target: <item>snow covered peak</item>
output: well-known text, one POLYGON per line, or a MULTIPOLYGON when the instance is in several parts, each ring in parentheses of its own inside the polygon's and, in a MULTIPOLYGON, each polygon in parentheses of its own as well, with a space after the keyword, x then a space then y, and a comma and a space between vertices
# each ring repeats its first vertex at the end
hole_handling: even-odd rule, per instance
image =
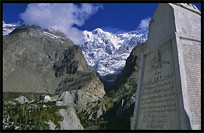
POLYGON ((18 23, 8 24, 7 24, 3 21, 3 35, 7 35, 11 33, 14 29, 21 25, 23 24, 19 22, 18 23))
POLYGON ((92 31, 95 32, 97 31, 98 32, 105 32, 100 28, 96 28, 96 29, 92 31))
POLYGON ((96 30, 90 31, 85 30, 83 33, 84 37, 84 43, 79 45, 83 51, 85 57, 89 65, 96 69, 97 72, 102 76, 104 76, 110 74, 117 73, 122 70, 125 64, 127 58, 134 47, 139 44, 147 40, 147 31, 131 31, 126 33, 116 34, 104 31, 100 28, 97 28, 96 30))

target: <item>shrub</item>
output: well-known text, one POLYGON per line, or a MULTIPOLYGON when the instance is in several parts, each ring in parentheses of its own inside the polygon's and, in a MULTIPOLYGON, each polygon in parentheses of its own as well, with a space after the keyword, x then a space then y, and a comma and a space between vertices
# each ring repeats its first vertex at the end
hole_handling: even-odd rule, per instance
POLYGON ((116 94, 114 90, 111 90, 111 91, 107 93, 107 96, 111 98, 114 98, 116 94))
POLYGON ((106 96, 103 97, 103 102, 105 105, 108 111, 110 109, 114 106, 114 102, 113 98, 106 96))
POLYGON ((135 83, 129 87, 127 91, 128 96, 129 95, 134 95, 132 94, 136 93, 137 87, 137 83, 135 83))

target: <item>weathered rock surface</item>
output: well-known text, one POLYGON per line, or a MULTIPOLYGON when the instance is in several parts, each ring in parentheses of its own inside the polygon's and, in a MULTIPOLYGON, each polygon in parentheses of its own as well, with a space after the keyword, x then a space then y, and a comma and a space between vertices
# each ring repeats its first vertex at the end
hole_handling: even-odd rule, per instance
POLYGON ((3 36, 3 92, 14 92, 55 93, 59 94, 67 90, 78 90, 91 91, 95 95, 102 97, 105 93, 103 85, 99 79, 97 74, 95 70, 88 66, 81 49, 79 46, 74 45, 72 41, 67 38, 61 33, 52 31, 44 30, 37 26, 28 26, 22 25, 14 30, 13 32, 8 35, 3 36))
POLYGON ((135 87, 135 91, 130 94, 128 94, 130 88, 134 86, 137 84, 140 61, 140 57, 143 50, 144 51, 146 48, 146 42, 136 46, 132 51, 126 62, 126 64, 121 74, 118 75, 114 84, 113 88, 114 88, 116 92, 115 101, 116 99, 115 105, 117 109, 116 116, 118 118, 122 118, 129 119, 131 114, 132 116, 133 114, 134 106, 136 94, 136 89, 135 87))
POLYGON ((144 51, 146 47, 146 43, 142 43, 142 44, 137 45, 132 51, 130 55, 127 59, 125 66, 121 74, 119 74, 114 85, 115 85, 114 88, 115 88, 117 92, 118 98, 120 98, 120 96, 123 96, 126 90, 127 89, 132 85, 136 83, 137 83, 138 78, 139 66, 140 62, 140 58, 142 51, 144 51))
POLYGON ((100 80, 96 73, 94 72, 83 72, 79 71, 81 72, 77 72, 74 74, 70 75, 62 81, 60 83, 57 88, 56 92, 61 92, 75 90, 86 90, 90 92, 99 97, 103 97, 103 96, 105 93, 103 84, 100 80))
POLYGON ((80 124, 80 120, 78 118, 74 109, 70 107, 66 109, 60 109, 59 111, 61 116, 64 118, 63 121, 59 122, 60 124, 60 129, 63 130, 82 130, 84 129, 82 125, 80 124))
POLYGON ((98 101, 90 102, 86 104, 85 108, 83 109, 83 113, 88 115, 89 117, 89 119, 95 119, 93 120, 97 119, 105 114, 107 110, 104 103, 103 104, 102 100, 100 100, 98 101))
POLYGON ((65 91, 60 95, 56 102, 56 105, 60 106, 64 106, 69 105, 67 106, 74 108, 78 114, 82 112, 88 115, 89 115, 89 119, 96 119, 103 115, 106 110, 106 109, 102 102, 102 97, 99 96, 100 93, 97 94, 99 95, 93 94, 95 93, 91 91, 81 90, 73 90, 69 91, 65 91))

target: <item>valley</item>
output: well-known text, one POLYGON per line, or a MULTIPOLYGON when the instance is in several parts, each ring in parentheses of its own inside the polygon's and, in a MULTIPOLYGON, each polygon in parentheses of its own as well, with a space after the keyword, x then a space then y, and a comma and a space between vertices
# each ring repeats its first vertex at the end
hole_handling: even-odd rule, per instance
POLYGON ((113 130, 119 127, 122 129, 130 129, 130 118, 132 114, 134 105, 137 79, 133 79, 138 70, 139 55, 141 50, 145 48, 145 44, 139 44, 145 41, 146 35, 138 31, 121 34, 114 34, 106 32, 99 28, 91 32, 84 31, 85 44, 77 46, 62 33, 51 30, 46 30, 36 26, 29 26, 22 24, 17 25, 4 23, 3 50, 3 75, 4 89, 3 87, 4 109, 4 129, 27 130, 33 130, 31 129, 44 130, 48 129, 63 130, 77 129, 94 130, 113 130), (23 126, 34 120, 33 112, 42 115, 38 122, 45 126, 40 127, 36 126, 23 126), (31 112, 26 112, 30 117, 23 115, 18 116, 18 112, 13 113, 6 110, 24 110, 30 108, 31 112), (46 102, 39 98, 46 94, 52 98, 46 102), (55 120, 51 115, 60 114, 59 119, 55 120), (25 97, 23 103, 14 99, 25 97), (66 126, 68 123, 74 126, 66 126), (14 114, 15 118, 10 117, 14 114), (66 116, 70 113, 70 117, 66 116))

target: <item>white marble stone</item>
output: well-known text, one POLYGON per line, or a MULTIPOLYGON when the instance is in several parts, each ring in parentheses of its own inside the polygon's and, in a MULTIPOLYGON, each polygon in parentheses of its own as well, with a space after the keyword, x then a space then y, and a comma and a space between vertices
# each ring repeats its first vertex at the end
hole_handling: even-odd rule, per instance
POLYGON ((136 98, 132 128, 134 130, 201 130, 201 81, 200 83, 201 77, 201 17, 199 11, 192 5, 163 3, 158 5, 158 7, 149 25, 149 32, 147 44, 148 48, 141 56, 137 93, 136 98))

